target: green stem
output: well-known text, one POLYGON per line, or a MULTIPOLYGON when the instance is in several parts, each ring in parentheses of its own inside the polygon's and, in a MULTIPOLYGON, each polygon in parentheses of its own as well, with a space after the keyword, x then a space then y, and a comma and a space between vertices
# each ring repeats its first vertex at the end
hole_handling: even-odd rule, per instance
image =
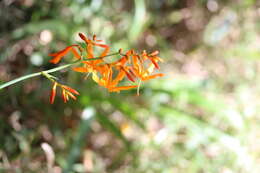
MULTIPOLYGON (((45 74, 47 74, 62 70, 63 69, 67 68, 71 66, 81 62, 81 61, 76 61, 76 62, 68 64, 61 66, 51 69, 44 71, 34 73, 20 77, 16 79, 10 81, 1 85, 0 86, 0 90, 1 90, 9 86, 24 80, 38 76, 45 74)), ((119 54, 118 51, 117 53, 113 53, 102 57, 98 57, 89 59, 84 59, 83 61, 89 61, 102 59, 102 58, 115 55, 119 54)))
POLYGON ((35 73, 34 73, 27 75, 21 77, 8 82, 1 85, 0 86, 0 90, 2 90, 4 88, 19 82, 30 78, 42 75, 42 73, 47 73, 45 74, 51 73, 62 70, 63 69, 71 66, 77 63, 70 63, 72 64, 68 64, 58 67, 48 70, 35 73))

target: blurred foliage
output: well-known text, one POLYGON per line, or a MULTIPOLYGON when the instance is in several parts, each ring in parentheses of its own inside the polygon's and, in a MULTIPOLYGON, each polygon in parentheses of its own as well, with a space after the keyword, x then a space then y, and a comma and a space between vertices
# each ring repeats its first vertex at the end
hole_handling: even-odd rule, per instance
POLYGON ((81 172, 135 172, 222 173, 256 173, 260 171, 259 109, 260 89, 259 61, 260 53, 259 38, 260 3, 255 0, 237 0, 233 1, 221 0, 118 0, 111 1, 98 0, 1 0, 0 5, 0 83, 34 72, 49 69, 55 66, 48 63, 48 54, 54 52, 78 41, 77 32, 83 32, 90 36, 95 34, 111 45, 113 50, 134 48, 138 50, 160 50, 160 55, 165 61, 160 70, 167 76, 142 84, 140 97, 136 97, 136 91, 126 91, 119 94, 109 93, 89 80, 84 81, 80 74, 67 72, 55 73, 61 80, 78 90, 81 94, 77 101, 64 104, 58 99, 53 106, 48 103, 50 87, 50 83, 43 78, 35 78, 19 83, 0 92, 0 172, 18 173, 23 172, 81 172))

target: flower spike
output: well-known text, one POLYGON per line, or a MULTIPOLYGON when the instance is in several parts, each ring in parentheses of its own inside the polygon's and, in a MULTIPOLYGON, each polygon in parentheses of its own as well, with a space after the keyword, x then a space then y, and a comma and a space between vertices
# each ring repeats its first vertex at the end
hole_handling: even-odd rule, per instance
MULTIPOLYGON (((72 45, 67 47, 59 52, 49 55, 54 57, 49 61, 55 64, 62 60, 60 59, 70 52, 78 59, 80 60, 80 66, 74 67, 71 70, 89 75, 91 74, 94 82, 101 86, 106 88, 110 92, 119 92, 123 90, 127 90, 137 88, 137 95, 139 95, 139 91, 141 83, 141 81, 145 81, 159 77, 163 77, 162 73, 153 74, 156 69, 160 69, 159 62, 164 61, 158 56, 159 52, 158 50, 148 53, 144 50, 139 54, 133 50, 129 50, 124 53, 122 49, 120 48, 117 53, 110 54, 110 47, 103 43, 98 43, 102 41, 97 39, 95 34, 92 39, 87 38, 83 33, 79 33, 79 37, 85 42, 86 46, 87 47, 83 49, 80 45, 72 45), (138 85, 131 85, 121 86, 121 80, 127 79, 134 83, 139 80, 138 85), (104 57, 111 56, 113 55, 119 56, 118 60, 110 63, 106 62, 104 57), (99 55, 100 56, 95 56, 95 48, 101 48, 103 49, 99 55), (81 60, 80 54, 79 56, 78 50, 82 55, 87 55, 81 60)), ((50 102, 53 104, 56 93, 56 86, 60 86, 62 98, 65 103, 71 98, 76 100, 76 95, 79 95, 78 91, 69 87, 65 85, 59 84, 55 82, 51 93, 50 102)))
POLYGON ((163 76, 162 72, 154 74, 154 71, 160 68, 159 63, 164 61, 159 56, 159 51, 154 51, 148 54, 145 50, 140 53, 132 49, 124 52, 121 48, 116 52, 112 53, 110 51, 110 46, 97 39, 95 34, 91 40, 82 33, 79 33, 79 37, 83 40, 85 45, 74 44, 66 47, 62 50, 48 55, 52 57, 48 62, 55 64, 59 63, 63 57, 70 53, 77 59, 77 61, 58 67, 24 76, 0 85, 0 90, 18 82, 33 77, 42 75, 52 82, 53 85, 50 94, 50 103, 53 104, 55 100, 57 86, 60 87, 62 99, 66 103, 71 98, 75 100, 79 92, 65 85, 58 83, 58 78, 50 74, 72 66, 73 71, 84 73, 85 78, 90 75, 91 75, 94 82, 105 88, 110 92, 119 92, 122 90, 127 90, 137 88, 137 94, 139 95, 140 81, 146 81, 152 79, 163 76), (122 81, 126 79, 134 83, 134 85, 121 85, 122 81), (110 56, 114 56, 118 59, 109 61, 106 57, 110 56), (139 81, 138 85, 136 85, 136 81, 139 81), (99 49, 97 52, 96 49, 99 49), (98 55, 96 55, 98 51, 98 55))

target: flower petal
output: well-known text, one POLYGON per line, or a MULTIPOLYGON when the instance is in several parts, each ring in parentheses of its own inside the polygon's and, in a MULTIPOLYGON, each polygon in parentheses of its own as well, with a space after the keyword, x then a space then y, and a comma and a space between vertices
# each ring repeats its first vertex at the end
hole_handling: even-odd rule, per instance
POLYGON ((77 99, 72 93, 68 92, 67 91, 68 97, 69 95, 72 99, 76 100, 77 99))
POLYGON ((125 72, 121 70, 120 70, 115 79, 111 82, 110 86, 116 86, 118 83, 119 82, 125 77, 125 72))
POLYGON ((62 85, 62 89, 63 88, 70 92, 74 94, 79 95, 79 94, 76 90, 69 87, 65 85, 62 85))
POLYGON ((65 104, 67 101, 67 99, 66 92, 63 88, 62 91, 62 98, 65 104))
POLYGON ((149 56, 157 56, 159 53, 159 51, 157 50, 149 54, 149 56))
POLYGON ((92 43, 88 43, 87 46, 87 52, 88 58, 94 58, 93 46, 92 43))
POLYGON ((97 74, 95 73, 97 72, 93 72, 92 74, 92 78, 96 83, 100 83, 100 80, 97 74))
POLYGON ((115 92, 123 90, 127 90, 138 87, 138 85, 134 85, 130 86, 122 86, 110 88, 109 89, 110 92, 115 92))
POLYGON ((142 78, 142 81, 144 81, 156 78, 157 77, 161 77, 165 75, 161 73, 157 73, 159 74, 156 74, 148 76, 142 78))
POLYGON ((78 53, 75 48, 73 48, 71 49, 74 56, 79 60, 81 59, 81 57, 78 53))
MULTIPOLYGON (((61 59, 63 57, 67 54, 68 54, 68 53, 71 49, 75 49, 73 47, 77 46, 78 48, 78 45, 73 45, 69 46, 62 50, 56 53, 50 54, 49 55, 49 56, 53 56, 53 60, 52 58, 49 62, 55 64, 57 64, 61 59)), ((77 50, 73 50, 76 52, 71 52, 73 53, 75 57, 80 58, 80 56, 76 51, 77 50)))
POLYGON ((55 82, 51 91, 50 98, 50 103, 53 104, 55 99, 56 93, 57 82, 55 82))
POLYGON ((149 58, 151 62, 152 62, 156 69, 160 69, 160 68, 156 60, 152 58, 149 58))
POLYGON ((129 73, 128 72, 124 67, 121 67, 122 69, 125 73, 127 77, 130 81, 135 82, 135 80, 133 76, 129 73))
POLYGON ((104 44, 94 43, 94 45, 101 47, 105 49, 101 54, 100 57, 102 57, 106 56, 109 52, 110 48, 109 46, 104 44))
POLYGON ((85 35, 81 33, 79 33, 80 38, 84 41, 88 40, 87 39, 85 35))
POLYGON ((73 70, 77 72, 85 73, 89 71, 88 70, 86 67, 74 67, 73 70))

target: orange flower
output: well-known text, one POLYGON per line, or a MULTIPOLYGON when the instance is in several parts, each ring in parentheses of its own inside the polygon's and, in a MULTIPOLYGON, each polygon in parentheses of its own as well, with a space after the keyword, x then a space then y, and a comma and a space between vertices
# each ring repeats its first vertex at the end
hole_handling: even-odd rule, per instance
POLYGON ((75 100, 76 100, 76 97, 72 94, 79 95, 79 93, 75 90, 65 85, 59 84, 58 82, 54 82, 53 89, 52 87, 50 98, 50 103, 53 104, 55 99, 56 94, 56 90, 57 86, 60 86, 62 90, 61 89, 62 94, 62 98, 65 103, 69 100, 69 96, 70 97, 75 100))
MULTIPOLYGON (((108 53, 110 49, 108 45, 97 43, 95 42, 100 42, 103 40, 98 40, 96 39, 96 35, 93 36, 93 40, 88 39, 84 34, 80 33, 79 34, 80 38, 87 44, 87 49, 86 49, 88 56, 87 58, 94 58, 94 49, 93 51, 94 46, 98 46, 99 47, 104 48, 104 50, 99 57, 101 58, 106 56, 108 53)), ((91 61, 91 64, 96 64, 102 62, 102 60, 94 60, 96 61, 91 61)))
MULTIPOLYGON (((79 37, 84 41, 86 45, 86 49, 84 49, 78 45, 72 45, 67 47, 61 51, 53 54, 49 54, 54 58, 49 61, 55 64, 62 60, 60 59, 70 52, 78 59, 84 58, 80 61, 81 65, 78 67, 73 67, 72 69, 77 72, 83 73, 92 74, 92 79, 99 85, 106 88, 111 92, 118 92, 122 90, 127 90, 138 87, 137 91, 139 96, 140 81, 145 81, 159 77, 163 77, 162 73, 153 74, 154 70, 158 69, 160 68, 158 63, 164 61, 158 56, 160 51, 155 51, 149 54, 144 50, 140 55, 133 50, 129 50, 124 54, 121 48, 118 52, 119 59, 111 63, 105 61, 104 57, 114 55, 117 53, 109 54, 110 48, 108 45, 100 43, 103 40, 97 40, 96 35, 94 35, 92 39, 87 38, 83 33, 79 33, 79 37), (132 82, 135 83, 138 78, 139 80, 139 85, 120 86, 120 82, 125 79, 127 79, 132 82), (94 51, 96 47, 103 49, 99 56, 95 56, 95 51, 94 51), (81 57, 75 48, 76 46, 83 56, 83 50, 85 53, 86 57, 81 57), (100 59, 89 60, 94 58, 98 58, 100 59)), ((77 91, 65 85, 58 84, 55 81, 52 91, 50 102, 53 103, 55 98, 56 90, 56 86, 59 85, 62 90, 62 97, 65 103, 71 98, 75 100, 76 99, 75 95, 80 95, 77 91)))
POLYGON ((56 93, 57 82, 54 82, 53 88, 52 88, 50 96, 50 103, 53 104, 55 99, 56 93))
POLYGON ((62 97, 65 104, 69 99, 69 97, 70 97, 75 100, 76 100, 76 97, 72 94, 79 95, 79 93, 75 90, 65 85, 61 85, 62 93, 62 97))
POLYGON ((157 77, 162 77, 165 75, 161 73, 157 73, 159 74, 150 75, 142 78, 142 81, 144 81, 156 78, 157 77))
POLYGON ((127 90, 138 87, 137 85, 132 85, 134 86, 122 86, 110 88, 109 89, 110 92, 118 92, 122 90, 127 90))
POLYGON ((157 62, 159 61, 162 62, 163 61, 160 57, 156 56, 159 54, 159 51, 155 51, 149 54, 147 54, 145 50, 142 52, 142 55, 143 59, 148 59, 152 62, 155 67, 155 68, 159 69, 159 66, 157 62))
POLYGON ((49 62, 54 63, 52 64, 57 64, 61 59, 63 57, 71 51, 73 54, 77 59, 81 59, 81 57, 74 47, 78 47, 79 49, 79 45, 72 45, 70 46, 69 46, 62 50, 56 53, 50 54, 49 55, 49 56, 53 56, 53 60, 52 58, 49 62))
POLYGON ((135 76, 135 75, 131 70, 131 73, 129 69, 128 71, 125 66, 124 68, 123 66, 121 67, 122 71, 124 71, 127 77, 130 81, 135 82, 134 78, 135 76), (130 73, 129 74, 129 72, 130 72, 130 73))
POLYGON ((85 73, 88 72, 88 68, 84 67, 74 67, 73 70, 77 72, 85 73))

